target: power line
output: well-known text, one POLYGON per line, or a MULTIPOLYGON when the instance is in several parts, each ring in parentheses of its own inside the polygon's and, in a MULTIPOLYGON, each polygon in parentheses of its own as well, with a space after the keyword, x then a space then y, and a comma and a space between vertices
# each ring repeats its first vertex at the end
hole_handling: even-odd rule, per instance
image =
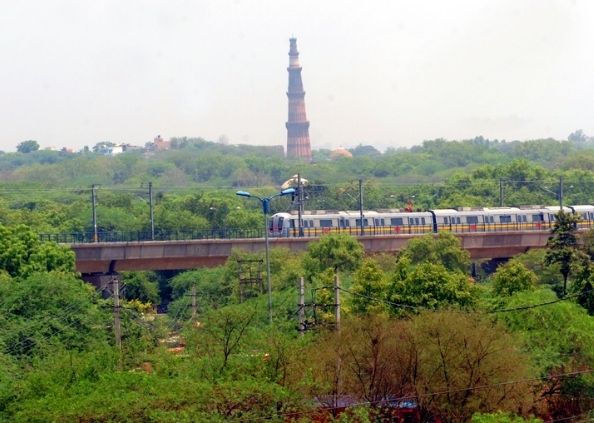
MULTIPOLYGON (((592 292, 591 290, 578 293, 570 294, 558 299, 540 303, 532 304, 528 304, 510 308, 497 309, 488 311, 476 311, 480 314, 488 314, 518 311, 542 307, 554 304, 585 294, 592 292)), ((397 307, 401 307, 416 310, 430 310, 430 308, 422 306, 415 306, 401 303, 397 303, 384 299, 354 292, 343 288, 339 288, 343 291, 352 295, 368 299, 375 302, 388 304, 397 307)))

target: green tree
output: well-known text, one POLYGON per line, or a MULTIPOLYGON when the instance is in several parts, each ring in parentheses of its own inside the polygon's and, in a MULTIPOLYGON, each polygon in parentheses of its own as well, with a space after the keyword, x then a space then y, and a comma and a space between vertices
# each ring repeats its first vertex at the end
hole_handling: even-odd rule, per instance
POLYGON ((213 311, 208 314, 203 324, 199 329, 199 333, 196 346, 198 352, 206 354, 213 360, 214 365, 219 367, 219 374, 227 368, 230 359, 232 355, 237 353, 243 348, 249 329, 253 324, 256 316, 256 311, 247 307, 235 306, 230 306, 225 308, 213 311))
POLYGON ((432 312, 428 311, 416 316, 412 322, 412 335, 409 344, 416 353, 412 362, 411 383, 415 395, 419 400, 419 407, 441 417, 445 422, 457 422, 468 421, 475 412, 481 411, 494 412, 499 410, 526 413, 533 402, 529 382, 500 386, 501 381, 519 381, 527 379, 532 375, 529 356, 525 353, 518 351, 517 343, 501 324, 494 324, 488 316, 450 311, 432 312), (440 395, 432 395, 436 392, 444 392, 440 395))
POLYGON ((58 246, 57 244, 49 242, 41 242, 36 234, 26 226, 22 225, 8 227, 0 224, 0 269, 5 271, 13 277, 25 277, 36 272, 60 271, 67 272, 73 272, 75 261, 74 252, 66 247, 58 246))
POLYGON ((123 297, 128 300, 138 300, 144 303, 149 303, 155 305, 160 304, 160 299, 158 285, 158 278, 154 272, 124 272, 122 275, 123 297))
POLYGON ((4 320, 0 342, 6 354, 16 357, 23 358, 48 354, 53 348, 62 347, 69 349, 82 350, 90 349, 97 342, 105 342, 109 333, 107 329, 110 316, 99 308, 99 300, 94 288, 71 275, 55 272, 49 273, 37 273, 14 283, 0 283, 0 319, 4 320))
POLYGON ((364 252, 363 247, 354 237, 344 234, 332 234, 324 236, 318 241, 313 242, 308 245, 308 249, 303 261, 303 266, 307 276, 310 279, 317 274, 322 272, 328 269, 332 269, 336 272, 341 271, 350 271, 355 269, 360 263, 364 252))
POLYGON ((430 416, 440 416, 444 422, 467 422, 476 411, 503 411, 524 412, 531 404, 531 393, 527 382, 501 386, 501 381, 528 379, 531 375, 529 356, 518 350, 517 342, 501 324, 494 324, 489 317, 464 313, 427 311, 409 320, 391 320, 372 315, 345 321, 341 332, 324 333, 318 342, 310 344, 303 354, 301 363, 295 363, 294 371, 299 377, 294 378, 298 389, 303 390, 306 397, 315 397, 328 406, 336 406, 337 400, 346 395, 354 396, 357 400, 370 403, 371 408, 391 395, 398 397, 414 397, 418 403, 422 421, 427 421, 430 416))
POLYGON ((492 277, 491 276, 493 290, 496 295, 503 296, 508 296, 520 291, 533 289, 537 281, 537 277, 535 273, 528 269, 520 262, 513 260, 502 266, 500 266, 492 277))
MULTIPOLYGON (((551 289, 540 289, 535 291, 523 291, 509 297, 504 307, 511 309, 522 307, 523 311, 498 313, 497 317, 522 339, 522 349, 530 353, 536 370, 543 376, 577 371, 594 366, 594 317, 588 315, 582 307, 570 301, 559 301, 551 289)), ((587 411, 592 407, 591 397, 594 396, 594 379, 589 373, 566 379, 551 378, 543 382, 543 386, 539 391, 551 417, 559 419, 587 411)))
POLYGON ((571 213, 566 213, 561 210, 556 216, 551 236, 547 243, 547 252, 545 258, 546 265, 558 264, 560 272, 563 278, 563 296, 567 291, 567 282, 573 263, 578 257, 578 246, 576 234, 577 230, 577 223, 580 217, 571 213))
POLYGON ((39 150, 39 144, 34 140, 29 140, 21 142, 17 146, 17 151, 24 154, 33 152, 39 150))
POLYGON ((474 288, 468 276, 458 271, 449 271, 441 264, 424 263, 395 273, 389 291, 389 300, 393 303, 392 308, 395 313, 399 314, 416 308, 435 309, 451 305, 466 307, 472 305, 474 301, 474 288))
POLYGON ((411 239, 408 243, 405 249, 401 253, 402 257, 407 258, 414 265, 424 263, 442 264, 448 271, 455 271, 468 272, 470 265, 470 255, 466 250, 462 249, 460 241, 454 234, 443 232, 435 236, 431 234, 416 238, 411 239))
POLYGON ((352 294, 351 298, 352 310, 357 313, 367 313, 378 314, 388 309, 386 303, 388 283, 386 274, 382 271, 374 260, 370 259, 365 259, 359 268, 355 271, 351 288, 352 294))

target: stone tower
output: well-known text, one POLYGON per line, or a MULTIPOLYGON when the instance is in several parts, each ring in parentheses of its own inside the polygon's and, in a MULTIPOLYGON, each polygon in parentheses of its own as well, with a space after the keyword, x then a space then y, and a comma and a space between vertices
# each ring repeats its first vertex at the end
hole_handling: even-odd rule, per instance
POLYGON ((287 94, 288 98, 288 120, 286 124, 287 132, 287 158, 308 161, 312 161, 312 156, 309 135, 309 121, 307 121, 304 99, 305 93, 303 86, 301 75, 302 68, 299 62, 299 54, 297 50, 296 38, 290 38, 289 65, 288 69, 289 77, 289 81, 287 94))

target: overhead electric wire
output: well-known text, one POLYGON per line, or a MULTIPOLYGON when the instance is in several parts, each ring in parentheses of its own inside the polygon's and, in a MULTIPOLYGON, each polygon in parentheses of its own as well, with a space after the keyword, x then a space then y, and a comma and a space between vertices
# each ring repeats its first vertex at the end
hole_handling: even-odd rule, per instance
MULTIPOLYGON (((452 181, 448 179, 429 181, 389 181, 382 178, 361 178, 366 182, 370 182, 377 187, 427 187, 431 186, 448 187, 459 185, 470 187, 478 185, 506 183, 523 184, 544 184, 554 185, 558 182, 552 176, 551 178, 530 180, 497 178, 462 180, 452 181)), ((192 184, 184 186, 174 185, 160 185, 156 184, 153 188, 157 191, 171 192, 175 191, 216 190, 230 190, 238 188, 238 186, 228 185, 192 184)), ((0 186, 0 193, 7 192, 69 192, 90 191, 92 186, 54 188, 56 187, 6 187, 0 186)), ((116 192, 123 191, 141 192, 149 188, 141 186, 109 185, 97 183, 96 189, 116 192)), ((306 187, 327 187, 346 188, 351 184, 355 190, 358 179, 348 180, 348 181, 321 183, 310 183, 306 187)), ((564 184, 594 184, 594 181, 589 181, 565 179, 564 184)), ((244 188, 256 190, 265 189, 269 189, 273 184, 269 186, 241 186, 244 188)))
MULTIPOLYGON (((35 339, 26 338, 21 341, 9 344, 11 345, 4 350, 10 353, 16 352, 17 347, 23 347, 26 343, 30 346, 36 344, 35 339)), ((74 313, 68 314, 70 312, 75 310, 77 306, 73 304, 61 309, 60 310, 61 316, 67 316, 71 317, 76 315, 74 313)), ((51 332, 47 333, 40 337, 43 340, 49 340, 55 335, 61 332, 61 330, 54 326, 51 332)), ((59 321, 63 325, 60 325, 64 328, 68 328, 73 329, 77 322, 66 323, 59 321)), ((99 290, 99 293, 105 292, 110 288, 104 287, 99 290)), ((97 306, 101 307, 101 304, 97 304, 97 306)), ((111 326, 111 324, 105 327, 107 328, 111 326)))
MULTIPOLYGON (((528 304, 514 307, 484 311, 474 311, 475 313, 482 314, 489 314, 507 312, 519 311, 552 305, 578 296, 592 292, 592 290, 585 290, 587 291, 567 295, 561 298, 545 302, 533 304, 528 304)), ((416 306, 405 304, 392 302, 388 300, 354 292, 341 287, 339 287, 340 290, 352 295, 368 299, 375 302, 383 303, 397 307, 402 307, 417 310, 431 310, 430 308, 422 306, 416 306)))

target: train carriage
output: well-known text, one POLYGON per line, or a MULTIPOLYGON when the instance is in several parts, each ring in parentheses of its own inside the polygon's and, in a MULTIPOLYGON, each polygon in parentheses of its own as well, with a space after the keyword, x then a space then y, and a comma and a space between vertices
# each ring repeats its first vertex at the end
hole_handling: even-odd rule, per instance
POLYGON ((569 207, 573 212, 580 217, 580 219, 577 224, 579 229, 590 229, 594 227, 594 205, 576 205, 569 207))
MULTIPOLYGON (((550 230, 555 220, 555 215, 561 209, 557 206, 527 206, 519 207, 468 208, 458 209, 434 209, 424 212, 410 212, 399 209, 389 209, 363 212, 363 220, 359 211, 307 211, 302 214, 300 227, 297 212, 279 213, 272 216, 270 220, 269 232, 271 236, 318 236, 329 233, 346 233, 359 236, 361 232, 365 235, 415 234, 446 232, 489 232, 535 230, 550 230)), ((562 208, 567 213, 574 213, 580 216, 578 228, 594 228, 594 205, 579 205, 562 208)))

